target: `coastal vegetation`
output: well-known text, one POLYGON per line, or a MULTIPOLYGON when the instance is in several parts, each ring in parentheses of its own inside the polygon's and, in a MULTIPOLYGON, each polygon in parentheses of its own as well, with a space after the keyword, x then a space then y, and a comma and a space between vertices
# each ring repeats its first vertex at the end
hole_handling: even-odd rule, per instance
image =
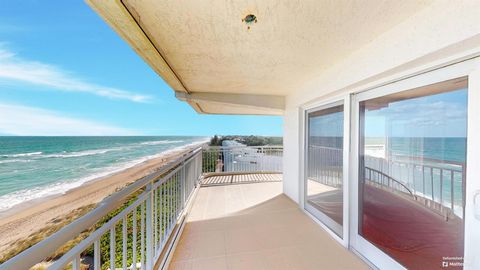
POLYGON ((211 138, 209 146, 221 146, 223 141, 226 140, 232 140, 244 144, 248 146, 255 146, 276 145, 282 145, 283 143, 283 138, 281 137, 269 136, 256 136, 252 135, 248 136, 239 136, 233 135, 224 136, 216 135, 211 138))
MULTIPOLYGON (((15 242, 11 244, 9 249, 0 256, 0 264, 4 262, 53 234, 65 226, 94 209, 95 204, 91 204, 86 206, 79 208, 62 217, 57 218, 51 220, 48 226, 44 227, 33 233, 24 239, 15 242)), ((61 255, 83 239, 89 234, 90 230, 89 231, 83 232, 77 238, 72 240, 68 243, 62 247, 53 254, 46 260, 51 260, 60 257, 61 255)))

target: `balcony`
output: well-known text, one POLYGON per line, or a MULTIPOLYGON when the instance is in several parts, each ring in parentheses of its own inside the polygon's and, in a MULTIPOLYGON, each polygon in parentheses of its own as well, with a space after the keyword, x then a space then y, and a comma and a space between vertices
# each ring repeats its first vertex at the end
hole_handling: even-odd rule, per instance
POLYGON ((237 146, 232 147, 205 147, 192 150, 154 173, 137 181, 102 201, 94 210, 1 265, 1 269, 28 269, 41 263, 43 268, 54 269, 244 269, 315 269, 322 266, 361 269, 368 266, 333 239, 292 201, 282 193, 282 147, 253 147, 237 146), (73 242, 69 250, 56 257, 52 255, 73 242), (78 238, 87 233, 83 239, 78 238))
MULTIPOLYGON (((282 175, 282 147, 208 147, 204 146, 190 151, 148 176, 141 179, 103 200, 94 210, 42 241, 1 265, 0 269, 28 269, 40 263, 51 269, 280 269, 369 269, 362 260, 344 247, 320 226, 296 203, 283 194, 282 175)), ((418 166, 398 158, 390 161, 368 156, 365 174, 366 194, 392 203, 388 210, 376 209, 373 202, 367 199, 364 208, 368 223, 364 223, 364 232, 375 240, 376 244, 387 248, 426 243, 450 254, 460 253, 463 247, 456 245, 456 236, 447 233, 462 225, 463 211, 453 201, 463 198, 444 192, 435 185, 432 172, 439 169, 439 176, 447 175, 439 181, 464 177, 462 164, 451 163, 439 168, 423 163, 418 174, 418 166), (423 176, 411 182, 395 179, 396 167, 409 168, 412 176, 423 176), (415 235, 414 241, 404 241, 399 234, 415 235), (433 190, 430 194, 415 191, 416 186, 433 190), (411 231, 404 223, 418 224, 419 230, 411 231), (398 216, 392 207, 401 208, 404 215, 398 216), (440 241, 431 235, 445 235, 440 241)), ((308 171, 308 202, 335 220, 341 221, 341 194, 336 190, 343 184, 337 181, 342 172, 330 164, 325 164, 318 158, 320 151, 330 151, 330 157, 340 161, 338 150, 315 148, 310 158, 326 168, 308 171)), ((433 266, 435 261, 424 261, 426 268, 433 266)), ((400 258, 404 254, 399 251, 394 254, 400 258)))

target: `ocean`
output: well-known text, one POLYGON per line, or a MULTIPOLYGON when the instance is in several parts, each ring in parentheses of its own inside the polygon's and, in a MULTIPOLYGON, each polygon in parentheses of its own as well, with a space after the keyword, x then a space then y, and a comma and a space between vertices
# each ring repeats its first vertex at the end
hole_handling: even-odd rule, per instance
POLYGON ((198 143, 208 141, 206 137, 166 136, 105 137, 18 137, 0 136, 0 212, 7 210, 23 202, 51 195, 61 194, 94 179, 114 173, 136 165, 149 159, 157 157, 163 153, 198 143))
MULTIPOLYGON (((467 138, 463 137, 391 137, 389 139, 387 148, 390 155, 395 155, 427 158, 465 163, 466 159, 466 152, 467 138)), ((366 146, 373 145, 385 145, 385 139, 376 137, 366 137, 366 146)))

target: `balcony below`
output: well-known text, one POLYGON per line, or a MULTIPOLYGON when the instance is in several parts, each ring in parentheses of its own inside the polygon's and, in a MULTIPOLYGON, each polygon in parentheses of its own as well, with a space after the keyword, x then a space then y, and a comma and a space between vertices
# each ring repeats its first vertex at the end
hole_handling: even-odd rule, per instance
MULTIPOLYGON (((232 176, 216 176, 214 185, 202 186, 198 192, 189 214, 182 234, 170 264, 170 269, 355 269, 370 269, 367 265, 351 252, 343 247, 300 209, 298 205, 282 193, 282 181, 272 181, 272 176, 281 177, 281 175, 268 175, 255 174, 238 176, 237 179, 250 179, 249 184, 232 184, 232 176)), ((203 183, 208 183, 214 181, 211 179, 203 183)))

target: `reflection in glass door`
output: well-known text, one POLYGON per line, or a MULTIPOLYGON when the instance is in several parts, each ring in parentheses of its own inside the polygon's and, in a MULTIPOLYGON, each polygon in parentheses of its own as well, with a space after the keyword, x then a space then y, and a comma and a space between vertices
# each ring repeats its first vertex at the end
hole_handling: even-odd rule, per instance
POLYGON ((359 115, 359 200, 358 231, 359 235, 408 269, 440 269, 447 266, 451 269, 461 269, 463 261, 466 151, 467 141, 467 79, 457 79, 415 89, 361 101, 359 115))
POLYGON ((324 109, 309 111, 307 112, 306 165, 305 181, 306 210, 315 216, 336 233, 338 236, 343 237, 343 157, 344 119, 343 114, 344 108, 343 104, 324 109))

